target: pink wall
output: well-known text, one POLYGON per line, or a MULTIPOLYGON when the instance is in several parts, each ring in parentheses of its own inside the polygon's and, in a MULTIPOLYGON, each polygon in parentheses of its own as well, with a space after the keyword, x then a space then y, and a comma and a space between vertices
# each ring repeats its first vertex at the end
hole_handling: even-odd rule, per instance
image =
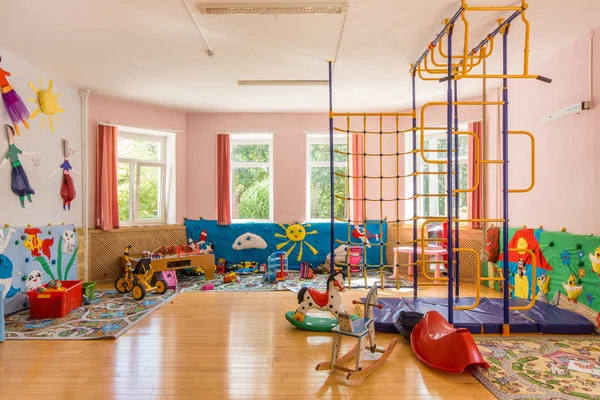
MULTIPOLYGON (((598 204, 600 193, 598 187, 600 171, 598 128, 600 124, 600 106, 580 114, 566 117, 549 124, 540 124, 540 117, 577 102, 588 100, 589 44, 587 37, 582 37, 567 48, 562 50, 547 60, 539 71, 531 71, 554 79, 551 84, 522 80, 510 85, 510 129, 531 131, 536 137, 536 186, 531 193, 511 195, 511 226, 523 225, 536 226, 542 224, 547 230, 559 230, 565 226, 571 233, 600 235, 600 208, 598 204)), ((527 187, 529 176, 529 145, 524 139, 511 139, 510 150, 510 171, 511 187, 527 187)), ((594 44, 594 93, 600 93, 600 43, 597 38, 594 44)), ((598 104, 597 94, 594 102, 598 104)))
POLYGON ((326 114, 281 114, 239 113, 237 114, 188 114, 187 119, 187 135, 188 169, 192 172, 187 175, 187 216, 194 219, 200 217, 207 219, 216 219, 216 154, 216 134, 220 132, 273 132, 274 192, 274 221, 281 223, 286 223, 305 220, 306 200, 306 132, 320 133, 328 131, 328 118, 326 114))
MULTIPOLYGON (((202 173, 189 173, 187 180, 187 217, 194 218, 216 219, 216 184, 215 159, 216 134, 220 132, 274 132, 274 220, 279 223, 306 221, 306 132, 329 132, 327 114, 272 114, 238 113, 236 114, 188 114, 186 123, 188 160, 196 160, 201 165, 202 173)), ((377 199, 381 197, 388 199, 405 196, 405 179, 400 178, 398 187, 395 179, 369 179, 367 183, 367 197, 377 199)), ((367 158, 367 175, 375 177, 406 174, 404 158, 384 157, 380 168, 379 156, 367 158)), ((367 136, 366 153, 378 154, 382 147, 384 153, 404 152, 404 137, 402 134, 397 144, 395 134, 383 134, 381 140, 381 147, 379 134, 367 136)), ((396 202, 385 202, 380 206, 380 202, 367 202, 367 217, 371 219, 387 218, 392 221, 405 218, 405 205, 401 202, 396 210, 396 202)), ((440 125, 445 123, 445 109, 441 107, 434 107, 427 114, 427 124, 440 125)), ((481 117, 481 107, 468 107, 461 111, 461 121, 469 121, 481 117)), ((396 132, 395 117, 384 117, 381 126, 384 132, 396 132)), ((351 117, 349 130, 362 132, 364 128, 363 117, 351 117)), ((379 117, 367 117, 366 131, 380 132, 379 117)), ((348 130, 346 117, 335 117, 333 126, 348 130)), ((400 122, 400 129, 407 129, 411 123, 411 117, 401 117, 400 122)), ((188 164, 188 169, 192 171, 197 170, 194 165, 188 164)))
POLYGON ((170 130, 181 131, 176 134, 176 186, 177 190, 176 201, 176 221, 180 222, 186 214, 186 185, 187 181, 186 148, 186 115, 185 111, 115 99, 92 94, 89 98, 88 117, 88 153, 90 209, 89 222, 91 227, 95 226, 96 175, 95 171, 97 128, 98 122, 108 122, 112 124, 138 128, 143 128, 157 130, 170 130))

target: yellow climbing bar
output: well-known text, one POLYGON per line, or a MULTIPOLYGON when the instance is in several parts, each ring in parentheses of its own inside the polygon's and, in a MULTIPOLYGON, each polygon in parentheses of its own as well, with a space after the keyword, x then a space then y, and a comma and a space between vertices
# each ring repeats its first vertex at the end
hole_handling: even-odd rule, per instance
MULTIPOLYGON (((456 248, 452 250, 455 252, 465 252, 470 253, 474 255, 476 260, 476 275, 478 278, 481 274, 481 266, 480 257, 478 253, 474 249, 468 248, 456 248)), ((480 302, 480 283, 477 279, 476 286, 476 294, 475 301, 472 305, 464 306, 454 306, 453 309, 456 310, 468 310, 476 308, 480 302)))
POLYGON ((524 135, 528 136, 531 140, 531 183, 529 187, 524 189, 509 189, 508 192, 511 193, 525 193, 531 191, 535 185, 535 139, 532 133, 525 131, 509 131, 508 134, 519 135, 524 135))

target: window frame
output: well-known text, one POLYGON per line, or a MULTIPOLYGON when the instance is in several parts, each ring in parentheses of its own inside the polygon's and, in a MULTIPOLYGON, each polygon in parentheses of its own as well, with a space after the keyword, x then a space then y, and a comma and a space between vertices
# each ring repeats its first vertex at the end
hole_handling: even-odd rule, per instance
POLYGON ((230 134, 230 169, 229 173, 230 189, 230 211, 232 223, 265 222, 273 222, 274 218, 274 195, 273 191, 274 187, 273 150, 273 133, 237 133, 235 134, 230 134), (234 192, 233 187, 233 172, 234 168, 262 168, 267 167, 269 171, 269 219, 238 219, 234 218, 233 201, 234 192), (233 160, 233 147, 237 145, 269 145, 269 160, 266 162, 241 162, 233 160))
MULTIPOLYGON (((330 161, 311 161, 310 157, 311 153, 310 145, 330 144, 330 133, 306 133, 306 199, 306 222, 319 222, 330 221, 330 218, 312 218, 311 215, 311 172, 312 167, 323 167, 330 168, 330 161)), ((346 134, 333 133, 334 145, 344 144, 349 146, 348 139, 346 134)), ((334 169, 340 167, 349 168, 349 161, 334 161, 334 169)), ((349 204, 346 211, 350 214, 349 204)), ((349 180, 346 180, 348 186, 350 184, 349 180)), ((350 190, 347 186, 346 191, 350 190)))
MULTIPOLYGON (((432 217, 447 217, 447 207, 444 215, 424 215, 425 201, 426 197, 419 197, 416 213, 420 218, 420 220, 432 217), (420 211, 424 211, 421 216, 420 211)), ((432 131, 425 133, 425 142, 433 140, 443 139, 447 139, 447 132, 442 127, 440 131, 432 131)), ((438 179, 440 175, 436 174, 429 175, 429 193, 437 193, 438 179), (437 189, 431 192, 431 188, 437 189)), ((422 172, 425 165, 436 168, 435 167, 442 164, 430 164, 425 162, 421 156, 417 153, 417 171, 422 172)), ((430 200, 430 210, 439 210, 439 197, 428 197, 430 200)), ((417 193, 422 193, 422 189, 424 184, 424 174, 419 174, 417 181, 417 193)), ((469 154, 468 156, 468 150, 466 155, 460 156, 458 158, 459 170, 461 164, 465 164, 468 171, 469 154)), ((459 124, 459 131, 464 131, 468 130, 468 124, 459 124)), ((468 198, 467 200, 467 209, 468 207, 468 198)))
POLYGON ((157 225, 166 224, 167 213, 166 194, 167 184, 166 180, 167 164, 167 136, 159 134, 141 133, 129 131, 125 129, 119 129, 117 132, 117 139, 122 138, 156 142, 160 143, 159 160, 145 160, 134 158, 119 157, 117 148, 117 164, 124 164, 129 165, 129 220, 125 221, 119 221, 121 226, 157 225), (160 168, 161 189, 159 196, 159 212, 160 218, 154 219, 141 219, 138 214, 139 206, 140 171, 143 166, 155 167, 160 168))
MULTIPOLYGON (((405 218, 417 216, 419 217, 418 223, 422 223, 426 216, 419 215, 418 211, 424 210, 424 198, 417 199, 417 209, 413 209, 413 201, 405 201, 405 218)), ((447 126, 438 126, 439 130, 425 131, 425 141, 430 140, 432 135, 447 138, 447 126)), ((404 188, 407 196, 411 196, 413 192, 413 179, 405 179, 404 188)), ((404 161, 405 171, 413 171, 413 157, 407 156, 404 161)), ((459 123, 458 131, 468 131, 470 122, 477 120, 464 120, 459 123)), ((417 171, 422 171, 422 165, 425 164, 421 156, 420 151, 416 153, 417 163, 417 171)), ((413 144, 412 139, 412 135, 405 135, 405 149, 412 149, 413 144)), ((417 139, 416 148, 421 149, 420 138, 421 133, 417 127, 416 137, 417 139)), ((417 194, 420 190, 424 175, 420 175, 417 179, 417 194)), ((461 164, 466 160, 468 170, 469 155, 467 151, 467 155, 460 157, 461 164)), ((469 202, 467 197, 467 208, 469 202)), ((428 175, 431 177, 438 175, 428 175)), ((467 223, 461 223, 462 226, 467 223)), ((466 136, 465 134, 458 137, 466 136)), ((433 199, 437 197, 429 197, 433 199)), ((435 164, 428 164, 434 166, 435 164)), ((466 193, 467 196, 470 194, 466 193)))

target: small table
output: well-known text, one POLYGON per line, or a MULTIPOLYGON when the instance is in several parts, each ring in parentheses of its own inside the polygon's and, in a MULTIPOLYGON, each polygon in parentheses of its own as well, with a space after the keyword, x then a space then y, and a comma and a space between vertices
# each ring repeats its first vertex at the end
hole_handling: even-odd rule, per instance
MULTIPOLYGON (((443 256, 447 256, 447 249, 439 246, 427 246, 424 251, 425 255, 432 257, 434 261, 440 262, 435 264, 435 269, 434 278, 440 278, 440 264, 443 264, 443 256)), ((394 256, 394 277, 396 277, 398 273, 397 260, 398 253, 407 253, 409 256, 409 263, 412 264, 414 263, 414 250, 413 246, 402 246, 393 248, 394 256)), ((411 276, 414 274, 414 265, 408 265, 408 275, 411 276)), ((422 254, 422 248, 419 246, 417 246, 417 254, 422 254)))
MULTIPOLYGON (((207 280, 212 280, 214 277, 216 267, 214 261, 214 254, 201 254, 199 255, 192 255, 168 256, 158 259, 151 260, 151 265, 154 272, 192 268, 193 267, 202 267, 204 271, 207 280)), ((130 256, 129 258, 133 268, 142 257, 137 255, 135 256, 130 256)), ((125 263, 125 259, 121 255, 120 260, 121 267, 123 267, 125 263)))

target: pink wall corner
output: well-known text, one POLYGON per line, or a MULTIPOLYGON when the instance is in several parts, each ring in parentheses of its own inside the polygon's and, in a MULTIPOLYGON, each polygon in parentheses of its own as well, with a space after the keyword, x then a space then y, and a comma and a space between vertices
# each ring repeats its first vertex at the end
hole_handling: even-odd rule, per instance
POLYGON ((89 221, 91 227, 95 226, 96 175, 96 158, 97 126, 98 122, 108 122, 112 124, 145 129, 182 131, 177 133, 176 140, 176 219, 177 223, 181 222, 186 214, 186 196, 187 170, 186 157, 187 153, 186 134, 186 115, 185 111, 169 108, 116 99, 92 94, 89 98, 88 115, 88 153, 90 210, 89 221))
MULTIPOLYGON (((548 124, 542 124, 539 117, 578 102, 588 100, 589 52, 589 38, 583 37, 546 60, 539 71, 531 71, 553 79, 551 85, 531 80, 521 80, 510 85, 510 130, 527 130, 533 133, 536 139, 536 185, 532 192, 521 194, 512 194, 510 198, 510 210, 511 226, 527 225, 532 227, 542 225, 548 230, 560 230, 563 226, 571 233, 600 235, 600 214, 598 204, 599 191, 597 185, 600 173, 600 160, 597 150, 600 144, 597 130, 600 125, 600 108, 597 104, 592 110, 565 117, 548 124)), ((511 137, 509 150, 510 164, 509 177, 512 187, 527 187, 529 183, 530 167, 530 146, 525 139, 511 137)), ((594 43, 594 92, 599 94, 600 86, 599 74, 600 70, 600 43, 597 39, 594 43)))
POLYGON ((273 132, 274 171, 273 176, 274 220, 279 223, 287 223, 306 220, 306 133, 328 133, 328 118, 326 114, 297 114, 229 113, 223 114, 187 114, 187 142, 188 168, 195 172, 187 175, 187 215, 193 219, 200 217, 207 219, 216 219, 216 134, 224 132, 234 133, 247 132, 273 132))

